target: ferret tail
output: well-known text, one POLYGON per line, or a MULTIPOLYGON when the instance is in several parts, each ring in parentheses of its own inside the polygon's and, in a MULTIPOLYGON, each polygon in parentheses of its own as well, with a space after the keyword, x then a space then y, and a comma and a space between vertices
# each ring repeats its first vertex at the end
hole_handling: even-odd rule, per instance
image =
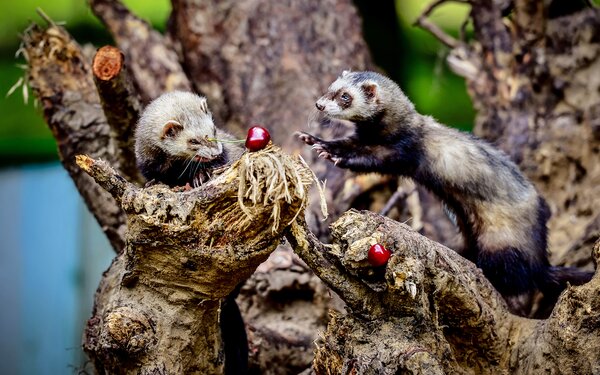
POLYGON ((581 285, 590 281, 595 272, 585 271, 572 267, 550 267, 547 274, 547 278, 539 287, 544 296, 544 297, 540 302, 538 308, 533 317, 538 318, 547 318, 551 313, 562 291, 566 289, 567 284, 574 285, 581 285))
POLYGON ((549 273, 554 282, 562 287, 561 289, 566 288, 567 282, 573 285, 581 285, 586 283, 591 280, 595 272, 581 270, 577 268, 573 267, 557 267, 550 267, 549 273))
POLYGON ((586 271, 573 267, 567 267, 553 266, 548 269, 547 279, 539 286, 542 293, 549 299, 557 299, 560 294, 567 286, 567 284, 576 285, 581 285, 590 281, 594 274, 594 272, 586 271))

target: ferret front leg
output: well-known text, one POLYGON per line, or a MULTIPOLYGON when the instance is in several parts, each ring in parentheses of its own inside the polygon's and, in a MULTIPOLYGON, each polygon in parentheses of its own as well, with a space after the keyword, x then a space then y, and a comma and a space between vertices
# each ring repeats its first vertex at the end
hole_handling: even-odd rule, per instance
POLYGON ((350 138, 330 141, 326 141, 305 132, 298 132, 296 134, 301 141, 308 145, 311 145, 314 150, 318 153, 319 157, 330 160, 336 164, 336 165, 341 162, 349 156, 354 154, 360 149, 355 141, 350 138))
POLYGON ((362 154, 354 154, 332 160, 335 164, 337 166, 341 168, 350 169, 351 171, 358 172, 366 173, 371 172, 382 172, 383 165, 382 161, 370 155, 362 154))

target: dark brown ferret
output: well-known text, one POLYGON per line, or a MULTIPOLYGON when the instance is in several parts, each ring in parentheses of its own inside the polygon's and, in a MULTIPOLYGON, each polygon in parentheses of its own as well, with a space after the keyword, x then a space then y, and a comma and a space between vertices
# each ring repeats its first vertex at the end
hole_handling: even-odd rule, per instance
POLYGON ((547 250, 547 224, 550 214, 548 206, 529 180, 524 177, 517 167, 504 153, 477 137, 440 124, 431 117, 419 114, 397 84, 385 76, 372 72, 344 72, 316 103, 317 108, 330 118, 353 121, 356 131, 348 138, 326 141, 305 133, 300 133, 299 138, 318 152, 320 156, 332 161, 339 167, 358 172, 374 172, 410 177, 437 195, 453 212, 466 244, 466 257, 476 263, 500 293, 505 296, 517 295, 539 289, 550 299, 556 299, 567 283, 581 284, 589 280, 593 274, 573 268, 554 267, 549 264, 547 250))

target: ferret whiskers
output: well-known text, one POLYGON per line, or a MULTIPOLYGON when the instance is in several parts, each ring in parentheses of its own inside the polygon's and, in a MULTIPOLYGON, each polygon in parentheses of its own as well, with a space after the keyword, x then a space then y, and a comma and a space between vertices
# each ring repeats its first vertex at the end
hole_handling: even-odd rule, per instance
POLYGON ((317 124, 318 126, 318 122, 317 120, 320 114, 318 110, 316 108, 312 108, 314 109, 308 113, 307 118, 307 127, 312 128, 316 127, 317 124))
POLYGON ((190 157, 189 161, 186 164, 183 170, 179 176, 178 175, 178 179, 182 177, 185 173, 194 160, 195 155, 191 157, 190 157))

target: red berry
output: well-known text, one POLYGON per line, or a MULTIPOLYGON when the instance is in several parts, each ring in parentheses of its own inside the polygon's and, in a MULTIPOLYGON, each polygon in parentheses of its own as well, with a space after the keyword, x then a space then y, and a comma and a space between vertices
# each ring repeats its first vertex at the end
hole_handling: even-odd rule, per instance
POLYGON ((368 260, 371 265, 376 267, 381 266, 387 263, 388 259, 390 258, 391 252, 382 245, 377 243, 371 246, 368 252, 368 260))
POLYGON ((252 152, 257 151, 262 149, 269 143, 270 139, 270 135, 268 131, 264 128, 260 126, 254 126, 249 129, 246 140, 245 145, 248 150, 252 152))

